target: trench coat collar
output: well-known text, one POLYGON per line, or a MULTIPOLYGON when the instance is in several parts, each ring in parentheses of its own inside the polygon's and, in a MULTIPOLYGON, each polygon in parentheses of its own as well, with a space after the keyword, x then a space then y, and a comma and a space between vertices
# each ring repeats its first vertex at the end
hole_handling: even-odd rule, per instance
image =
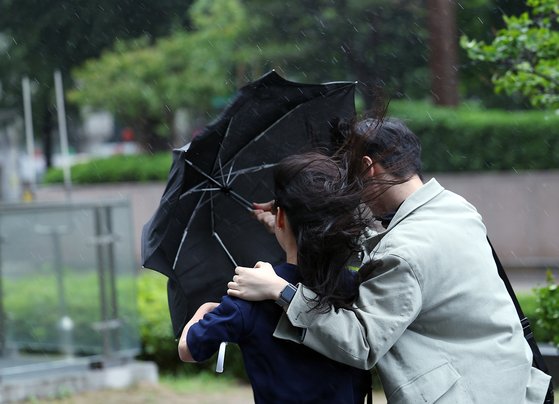
POLYGON ((426 183, 407 198, 404 201, 396 212, 393 218, 386 229, 387 232, 395 226, 414 211, 428 202, 444 191, 444 188, 433 178, 426 183))
POLYGON ((417 209, 431 200, 444 191, 444 188, 433 178, 409 196, 400 206, 394 215, 387 228, 377 231, 369 229, 364 236, 364 242, 365 252, 369 251, 388 233, 400 222, 415 211, 417 209))

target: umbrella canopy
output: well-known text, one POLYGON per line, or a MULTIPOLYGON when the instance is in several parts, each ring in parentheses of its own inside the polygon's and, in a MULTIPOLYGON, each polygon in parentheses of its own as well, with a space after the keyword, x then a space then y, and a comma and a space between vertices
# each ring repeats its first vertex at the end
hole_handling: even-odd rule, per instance
POLYGON ((252 201, 265 201, 273 199, 273 184, 272 169, 283 157, 317 148, 332 152, 338 143, 332 130, 335 120, 354 117, 354 82, 338 82, 322 84, 304 84, 287 81, 272 71, 241 89, 228 107, 189 144, 173 151, 173 161, 168 180, 160 205, 142 231, 142 258, 143 266, 160 272, 168 277, 168 291, 169 307, 175 335, 179 335, 187 321, 201 304, 208 301, 218 301, 225 293, 237 265, 252 266, 260 259, 276 264, 284 259, 283 253, 273 235, 268 233, 250 214, 252 201))

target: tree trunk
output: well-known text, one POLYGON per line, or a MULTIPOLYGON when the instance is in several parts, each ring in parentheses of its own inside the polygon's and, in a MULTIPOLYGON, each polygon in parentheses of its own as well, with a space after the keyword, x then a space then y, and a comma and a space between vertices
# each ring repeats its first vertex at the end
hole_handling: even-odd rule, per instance
POLYGON ((456 23, 456 4, 455 0, 428 0, 428 20, 430 51, 431 91, 434 104, 444 106, 457 106, 459 102, 458 91, 458 39, 456 23))

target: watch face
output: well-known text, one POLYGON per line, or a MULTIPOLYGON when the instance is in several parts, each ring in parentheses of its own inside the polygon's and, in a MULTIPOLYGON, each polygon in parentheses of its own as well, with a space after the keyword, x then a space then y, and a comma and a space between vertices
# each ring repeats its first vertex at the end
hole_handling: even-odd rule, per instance
POLYGON ((290 303, 294 296, 297 290, 297 287, 293 286, 292 284, 288 284, 282 291, 280 294, 279 299, 275 302, 279 305, 283 307, 287 306, 290 303))
POLYGON ((281 297, 282 299, 286 301, 286 303, 290 303, 294 296, 297 290, 297 288, 290 284, 288 284, 284 289, 282 292, 281 297))

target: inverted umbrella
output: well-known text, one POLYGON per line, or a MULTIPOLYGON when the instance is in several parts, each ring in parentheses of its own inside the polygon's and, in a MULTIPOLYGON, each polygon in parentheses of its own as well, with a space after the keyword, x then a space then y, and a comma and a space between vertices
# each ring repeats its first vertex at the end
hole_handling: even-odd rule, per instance
POLYGON ((208 301, 217 301, 225 294, 236 265, 253 266, 260 259, 276 264, 283 260, 283 253, 273 235, 269 234, 250 214, 252 201, 265 201, 273 199, 273 185, 272 168, 284 157, 318 148, 331 153, 339 142, 332 129, 336 120, 354 117, 354 82, 339 82, 320 84, 304 84, 287 81, 273 71, 240 89, 228 107, 189 144, 173 151, 173 161, 167 185, 158 208, 151 219, 144 226, 142 234, 142 262, 144 267, 158 271, 168 277, 168 302, 175 336, 179 335, 187 321, 201 304, 208 301))

